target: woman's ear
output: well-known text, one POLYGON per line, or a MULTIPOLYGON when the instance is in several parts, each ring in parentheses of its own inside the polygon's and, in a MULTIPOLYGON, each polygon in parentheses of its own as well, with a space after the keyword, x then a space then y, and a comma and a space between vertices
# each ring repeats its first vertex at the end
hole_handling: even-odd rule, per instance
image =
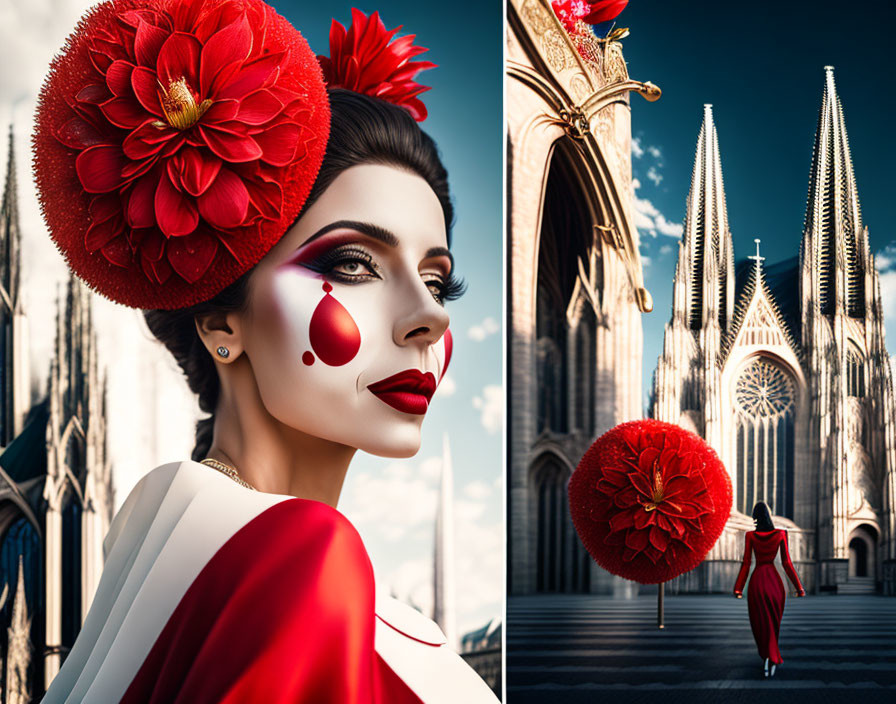
POLYGON ((237 313, 219 311, 194 317, 197 333, 211 356, 216 362, 227 364, 238 358, 243 353, 241 322, 237 313))

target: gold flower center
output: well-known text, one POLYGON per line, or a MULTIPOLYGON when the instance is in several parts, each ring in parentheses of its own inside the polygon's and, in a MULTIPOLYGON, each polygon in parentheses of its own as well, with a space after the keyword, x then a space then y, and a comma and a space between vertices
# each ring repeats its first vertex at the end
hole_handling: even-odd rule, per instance
POLYGON ((650 511, 655 510, 664 497, 663 490, 663 481, 661 473, 656 466, 654 466, 653 477, 653 483, 651 501, 643 503, 645 511, 650 511))
MULTIPOLYGON (((196 124, 213 102, 209 99, 203 100, 198 106, 193 93, 188 86, 185 78, 172 82, 165 88, 160 82, 160 96, 162 109, 168 125, 179 130, 186 130, 196 124)), ((155 126, 164 127, 164 123, 158 122, 155 126)))

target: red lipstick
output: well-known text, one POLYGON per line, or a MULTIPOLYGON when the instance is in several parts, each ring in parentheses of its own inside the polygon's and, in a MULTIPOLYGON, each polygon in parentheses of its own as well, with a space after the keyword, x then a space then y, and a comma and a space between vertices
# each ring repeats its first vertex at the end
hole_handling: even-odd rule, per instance
POLYGON ((422 415, 426 413, 430 400, 436 389, 436 381, 434 375, 429 372, 423 373, 415 369, 409 369, 367 386, 367 388, 381 400, 390 406, 402 412, 415 415, 422 415))

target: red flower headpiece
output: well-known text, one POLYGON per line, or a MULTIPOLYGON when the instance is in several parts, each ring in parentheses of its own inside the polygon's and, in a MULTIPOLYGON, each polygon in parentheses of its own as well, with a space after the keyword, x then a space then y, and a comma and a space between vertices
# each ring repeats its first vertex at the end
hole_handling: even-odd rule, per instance
POLYGON ((298 215, 321 166, 329 130, 329 106, 321 72, 312 51, 298 31, 261 0, 117 0, 96 6, 84 16, 52 65, 40 96, 34 140, 36 178, 41 205, 51 234, 73 270, 103 296, 132 307, 175 309, 209 299, 248 270, 277 242, 298 215))
POLYGON ((387 31, 377 11, 368 16, 353 7, 351 27, 347 29, 334 19, 330 31, 330 56, 318 56, 328 86, 344 88, 388 101, 403 107, 419 122, 427 118, 427 109, 417 96, 430 88, 419 84, 413 80, 420 71, 438 66, 430 61, 410 61, 428 49, 412 45, 416 35, 408 35, 392 41, 401 26, 387 31))
POLYGON ((703 439, 675 425, 654 420, 627 422, 615 427, 596 440, 580 462, 569 483, 569 496, 571 517, 584 546, 599 565, 614 574, 645 584, 664 582, 697 566, 717 541, 730 514, 732 502, 732 488, 729 476, 718 456, 703 439))

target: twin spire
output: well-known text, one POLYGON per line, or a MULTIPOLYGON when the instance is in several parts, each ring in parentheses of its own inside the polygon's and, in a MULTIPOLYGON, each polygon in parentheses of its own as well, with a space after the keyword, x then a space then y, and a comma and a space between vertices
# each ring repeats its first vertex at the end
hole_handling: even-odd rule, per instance
MULTIPOLYGON (((812 162, 808 203, 803 236, 804 267, 808 267, 816 301, 822 314, 832 314, 839 300, 843 309, 855 318, 864 316, 864 269, 867 258, 867 234, 863 227, 841 104, 837 95, 832 66, 825 66, 825 85, 812 162)), ((732 319, 734 304, 734 268, 733 247, 728 221, 718 141, 711 105, 706 104, 699 134, 677 271, 674 310, 684 316, 689 329, 699 330, 714 322, 724 331, 732 319)))
POLYGON ((699 330, 712 320, 724 330, 733 312, 733 285, 734 281, 733 250, 729 228, 717 133, 710 104, 706 104, 698 141, 684 227, 684 235, 677 276, 687 283, 688 297, 686 301, 677 301, 676 309, 684 309, 688 327, 699 330))
POLYGON ((853 317, 862 317, 864 312, 864 263, 867 259, 867 236, 863 226, 842 107, 836 89, 832 66, 826 66, 824 91, 815 138, 804 232, 803 252, 804 264, 812 270, 812 298, 818 305, 822 314, 830 315, 839 307, 853 317))

